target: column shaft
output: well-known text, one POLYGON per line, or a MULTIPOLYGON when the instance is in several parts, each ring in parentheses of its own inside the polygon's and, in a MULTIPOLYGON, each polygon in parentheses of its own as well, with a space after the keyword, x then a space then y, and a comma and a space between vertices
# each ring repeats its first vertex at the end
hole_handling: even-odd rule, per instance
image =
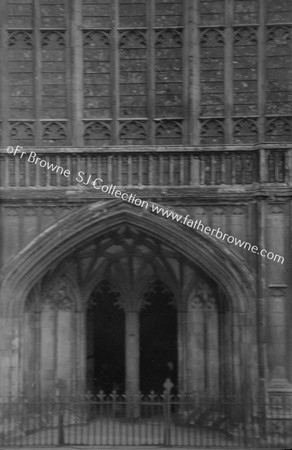
POLYGON ((127 413, 128 417, 134 418, 139 416, 139 406, 138 402, 139 386, 139 367, 140 363, 139 358, 140 354, 139 349, 139 311, 126 311, 125 325, 125 335, 126 343, 125 341, 126 364, 126 391, 128 400, 128 409, 127 413))

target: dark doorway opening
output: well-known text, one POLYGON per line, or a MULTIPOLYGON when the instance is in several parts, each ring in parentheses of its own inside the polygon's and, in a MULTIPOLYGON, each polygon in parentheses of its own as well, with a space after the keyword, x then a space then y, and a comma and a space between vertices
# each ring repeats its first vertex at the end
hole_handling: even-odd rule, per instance
POLYGON ((124 392, 125 386, 125 369, 124 365, 125 355, 125 347, 124 336, 125 332, 124 319, 124 312, 118 308, 115 304, 119 296, 112 288, 109 282, 103 281, 97 287, 91 296, 87 310, 87 390, 95 394, 102 390, 107 393, 113 390, 120 392, 124 392))
POLYGON ((163 385, 166 379, 170 378, 174 386, 171 392, 175 392, 177 387, 177 312, 174 303, 174 298, 172 293, 161 281, 155 281, 144 295, 144 300, 148 303, 142 311, 140 315, 140 386, 141 392, 146 394, 153 390, 159 393, 164 391, 163 385))

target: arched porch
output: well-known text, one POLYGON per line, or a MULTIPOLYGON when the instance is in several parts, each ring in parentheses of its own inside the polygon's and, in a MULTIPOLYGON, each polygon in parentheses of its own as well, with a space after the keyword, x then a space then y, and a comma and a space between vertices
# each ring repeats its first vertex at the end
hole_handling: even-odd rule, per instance
POLYGON ((164 283, 172 292, 177 314, 177 344, 178 390, 186 392, 212 392, 216 395, 231 393, 239 395, 248 388, 253 397, 256 392, 257 367, 255 316, 255 298, 251 276, 243 267, 238 257, 228 252, 212 239, 156 216, 147 214, 140 209, 111 201, 86 206, 77 212, 71 214, 50 228, 22 251, 4 270, 1 295, 3 316, 7 319, 5 332, 13 341, 14 347, 3 355, 9 363, 7 376, 2 379, 3 393, 9 384, 14 395, 31 391, 43 396, 49 394, 60 379, 64 380, 68 390, 78 392, 84 391, 86 374, 86 312, 92 292, 102 280, 107 279, 119 294, 118 306, 124 311, 125 329, 125 379, 127 392, 134 395, 140 389, 139 362, 139 322, 145 294, 151 283, 157 279, 164 283), (28 380, 32 387, 28 389, 28 380))

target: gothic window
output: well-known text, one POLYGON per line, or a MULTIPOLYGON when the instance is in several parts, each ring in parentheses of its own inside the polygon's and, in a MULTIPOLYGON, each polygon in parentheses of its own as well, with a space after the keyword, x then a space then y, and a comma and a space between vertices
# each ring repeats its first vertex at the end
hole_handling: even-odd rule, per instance
POLYGON ((135 2, 128 0, 105 0, 98 2, 83 0, 83 57, 84 69, 83 74, 84 92, 83 107, 84 135, 86 143, 103 145, 116 144, 128 144, 183 143, 183 130, 185 115, 185 106, 183 76, 183 48, 184 44, 183 21, 183 0, 175 0, 168 2, 161 0, 139 0, 135 2))
POLYGON ((290 0, 267 0, 267 22, 270 23, 283 23, 292 22, 292 4, 290 0))
POLYGON ((266 79, 267 83, 266 106, 266 115, 292 115, 292 84, 291 51, 292 29, 290 25, 283 25, 279 26, 267 26, 267 48, 266 79))
POLYGON ((225 4, 224 0, 200 0, 200 9, 201 25, 218 25, 216 24, 224 25, 225 21, 225 14, 224 7, 225 9, 225 4))
POLYGON ((63 127, 62 145, 69 143, 66 126, 69 116, 68 93, 68 78, 70 67, 70 61, 68 49, 67 23, 69 10, 68 0, 37 0, 2 0, 1 5, 1 12, 0 25, 3 30, 3 36, 1 50, 2 73, 1 100, 2 108, 1 112, 4 132, 3 139, 6 144, 33 145, 60 145, 59 128, 63 127), (50 139, 47 135, 46 124, 42 121, 56 122, 57 126, 50 129, 50 139))
MULTIPOLYGON (((98 148, 114 145, 211 145, 291 141, 292 97, 291 45, 292 37, 292 1, 286 0, 173 0, 0 0, 0 29, 2 38, 0 42, 1 75, 0 102, 0 142, 2 146, 14 145, 31 146, 90 146, 98 148)), ((33 166, 26 177, 33 182, 35 176, 33 166)), ((112 174, 115 170, 116 158, 113 158, 112 174)))
POLYGON ((257 93, 258 73, 258 61, 257 32, 257 28, 253 27, 239 27, 234 29, 233 65, 233 77, 234 89, 233 96, 234 100, 233 113, 236 116, 252 116, 258 114, 258 97, 257 93))
POLYGON ((251 24, 258 23, 259 5, 259 1, 257 0, 235 0, 234 3, 234 23, 239 24, 251 24))
POLYGON ((219 28, 201 28, 200 39, 200 56, 201 64, 200 68, 201 90, 201 116, 205 117, 224 116, 224 30, 219 28))

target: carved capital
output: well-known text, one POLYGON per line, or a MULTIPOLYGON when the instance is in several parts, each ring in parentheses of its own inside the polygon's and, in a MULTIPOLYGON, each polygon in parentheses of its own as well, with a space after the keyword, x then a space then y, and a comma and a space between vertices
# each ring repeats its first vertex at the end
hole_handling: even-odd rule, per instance
POLYGON ((139 299, 134 299, 130 298, 120 297, 115 303, 115 305, 126 312, 136 312, 138 313, 143 309, 150 304, 143 296, 139 299))
POLYGON ((63 279, 58 279, 46 295, 42 304, 42 309, 45 310, 52 310, 52 309, 68 311, 72 310, 74 306, 74 303, 69 294, 68 286, 63 279))
POLYGON ((204 280, 199 280, 197 285, 196 285, 194 294, 192 298, 191 297, 190 305, 191 309, 204 310, 215 310, 216 308, 216 299, 212 289, 204 280))

